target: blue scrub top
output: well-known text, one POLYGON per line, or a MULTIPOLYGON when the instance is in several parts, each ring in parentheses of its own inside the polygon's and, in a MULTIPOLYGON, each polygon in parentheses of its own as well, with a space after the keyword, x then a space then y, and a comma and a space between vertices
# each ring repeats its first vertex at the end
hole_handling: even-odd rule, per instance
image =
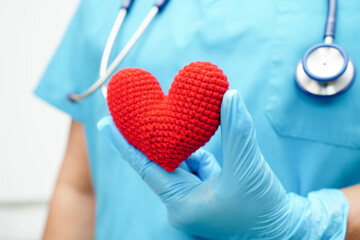
MULTIPOLYGON (((354 85, 343 95, 330 99, 320 99, 306 95, 296 87, 294 76, 296 64, 309 47, 322 41, 327 11, 327 1, 297 0, 195 0, 173 0, 154 21, 118 68, 137 67, 150 71, 158 79, 164 92, 167 93, 173 78, 182 67, 193 61, 210 61, 219 66, 228 77, 231 89, 239 89, 254 120, 259 144, 265 158, 287 190, 303 195, 311 191, 323 188, 339 188, 360 183, 360 78, 356 79, 354 85)), ((97 78, 102 52, 121 3, 116 0, 83 0, 80 5, 57 51, 36 90, 37 95, 84 124, 86 133, 93 184, 96 195, 96 239, 191 239, 193 238, 173 228, 168 222, 165 206, 128 164, 105 142, 96 129, 96 123, 100 118, 109 114, 106 104, 99 91, 80 103, 70 103, 65 97, 72 91, 81 92, 88 88, 97 78)), ((335 42, 344 48, 352 58, 358 70, 360 68, 360 32, 356 27, 360 21, 360 1, 354 0, 338 1, 338 17, 335 42)), ((120 51, 152 5, 153 1, 137 0, 124 23, 115 44, 111 60, 120 51)), ((205 147, 214 154, 220 163, 222 163, 220 129, 205 147)))

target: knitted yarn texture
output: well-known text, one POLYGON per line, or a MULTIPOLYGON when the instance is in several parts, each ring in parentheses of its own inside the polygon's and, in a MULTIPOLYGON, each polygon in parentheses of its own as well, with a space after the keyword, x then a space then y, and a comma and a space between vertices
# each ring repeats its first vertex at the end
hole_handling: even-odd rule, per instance
POLYGON ((221 69, 209 62, 194 62, 186 66, 176 75, 169 91, 168 96, 164 95, 158 82, 152 74, 144 70, 136 68, 129 68, 118 71, 111 79, 108 86, 108 94, 107 99, 109 110, 115 124, 127 141, 153 161, 168 171, 172 172, 195 151, 209 141, 217 129, 220 123, 220 111, 223 94, 227 91, 229 85, 226 77, 221 69))

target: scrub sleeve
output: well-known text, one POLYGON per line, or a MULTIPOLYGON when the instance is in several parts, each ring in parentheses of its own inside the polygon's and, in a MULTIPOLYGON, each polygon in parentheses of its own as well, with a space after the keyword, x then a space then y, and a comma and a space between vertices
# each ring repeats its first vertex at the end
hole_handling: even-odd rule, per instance
POLYGON ((89 47, 86 40, 88 34, 85 32, 87 19, 86 8, 82 0, 56 52, 48 66, 41 80, 36 88, 34 94, 60 110, 70 115, 74 121, 84 122, 86 118, 86 111, 89 100, 85 100, 78 103, 73 103, 67 99, 67 95, 71 92, 81 92, 91 85, 92 82, 96 80, 99 62, 95 54, 89 51, 89 47))

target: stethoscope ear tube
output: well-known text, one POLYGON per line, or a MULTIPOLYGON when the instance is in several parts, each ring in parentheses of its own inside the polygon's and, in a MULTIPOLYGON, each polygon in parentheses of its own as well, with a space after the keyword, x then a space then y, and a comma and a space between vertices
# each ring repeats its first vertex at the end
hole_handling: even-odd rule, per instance
POLYGON ((104 84, 105 82, 115 70, 146 29, 152 21, 159 11, 163 9, 170 0, 158 0, 149 12, 135 32, 124 47, 116 57, 107 69, 107 62, 111 51, 112 45, 116 37, 117 33, 126 14, 128 9, 132 6, 133 1, 125 0, 123 3, 118 15, 117 21, 116 21, 110 34, 103 54, 99 77, 96 82, 85 91, 81 94, 71 93, 67 96, 68 100, 74 102, 78 102, 84 99, 93 93, 97 89, 101 86, 101 91, 106 100, 106 87, 104 84))
POLYGON ((129 11, 134 1, 132 0, 124 0, 122 4, 121 8, 126 9, 128 11, 129 11))
POLYGON ((324 38, 329 37, 330 37, 334 38, 335 34, 336 18, 337 4, 337 0, 329 0, 328 7, 328 14, 325 31, 324 38))
POLYGON ((155 5, 158 9, 160 11, 164 8, 169 1, 170 0, 157 0, 156 4, 155 5))

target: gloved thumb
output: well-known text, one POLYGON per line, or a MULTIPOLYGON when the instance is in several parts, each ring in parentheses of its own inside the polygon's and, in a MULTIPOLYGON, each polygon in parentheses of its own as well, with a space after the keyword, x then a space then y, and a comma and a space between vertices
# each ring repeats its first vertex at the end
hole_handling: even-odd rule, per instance
POLYGON ((190 170, 196 174, 202 181, 206 181, 221 172, 221 168, 214 156, 209 152, 201 148, 194 153, 186 160, 186 163, 190 170))
POLYGON ((255 134, 254 123, 239 93, 235 90, 228 90, 224 95, 221 108, 221 130, 223 153, 223 175, 226 175, 230 177, 234 174, 238 174, 243 168, 240 166, 245 163, 247 158, 250 162, 253 156, 258 150, 255 134))

